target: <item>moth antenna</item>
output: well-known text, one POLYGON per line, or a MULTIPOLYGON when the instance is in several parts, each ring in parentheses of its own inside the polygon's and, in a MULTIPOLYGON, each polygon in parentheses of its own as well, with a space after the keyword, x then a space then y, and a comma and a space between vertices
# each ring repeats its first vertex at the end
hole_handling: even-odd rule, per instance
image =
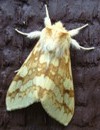
POLYGON ((41 31, 34 31, 29 33, 25 33, 20 31, 17 29, 15 29, 15 31, 22 35, 27 36, 27 38, 32 39, 40 37, 41 33, 41 31))
POLYGON ((46 26, 50 26, 51 25, 51 21, 49 15, 48 9, 46 4, 45 4, 46 16, 44 21, 45 25, 46 26))
POLYGON ((86 24, 80 27, 75 29, 69 30, 69 35, 70 33, 71 37, 76 36, 81 30, 89 25, 90 24, 86 24))

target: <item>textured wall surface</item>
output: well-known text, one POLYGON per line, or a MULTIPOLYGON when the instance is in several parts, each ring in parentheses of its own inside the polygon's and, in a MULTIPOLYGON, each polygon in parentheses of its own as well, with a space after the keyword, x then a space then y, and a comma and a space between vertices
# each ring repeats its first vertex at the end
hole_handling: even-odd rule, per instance
POLYGON ((0 130, 100 130, 100 46, 100 0, 0 0, 0 130), (81 50, 79 51, 71 48, 71 55, 73 76, 75 89, 75 102, 76 100, 75 109, 75 113, 73 119, 67 127, 64 127, 54 120, 47 115, 40 104, 34 104, 29 107, 25 109, 9 112, 6 111, 5 100, 6 93, 9 86, 15 74, 14 71, 18 69, 22 64, 37 41, 38 40, 30 40, 16 33, 14 30, 15 27, 25 32, 29 32, 35 30, 40 30, 44 27, 43 20, 45 16, 45 11, 44 4, 47 4, 48 6, 52 22, 54 23, 56 21, 61 20, 64 24, 67 29, 70 29, 78 27, 88 22, 90 26, 83 30, 76 38, 80 44, 86 47, 91 46, 95 46, 96 48, 95 50, 86 52, 81 50))

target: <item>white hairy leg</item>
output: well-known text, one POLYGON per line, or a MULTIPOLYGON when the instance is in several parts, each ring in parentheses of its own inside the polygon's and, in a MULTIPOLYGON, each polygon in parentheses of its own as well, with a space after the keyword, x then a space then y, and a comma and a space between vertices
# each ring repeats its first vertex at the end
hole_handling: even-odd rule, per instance
POLYGON ((68 31, 71 37, 76 36, 79 32, 79 31, 88 26, 88 24, 86 24, 78 28, 74 29, 68 31))
POLYGON ((91 47, 87 48, 80 46, 78 42, 74 39, 71 38, 71 45, 75 47, 77 49, 90 50, 96 49, 94 48, 96 47, 91 47))
POLYGON ((44 18, 44 22, 45 26, 50 26, 51 25, 51 21, 49 15, 48 8, 47 10, 47 5, 45 5, 46 15, 45 20, 44 18))
MULTIPOLYGON (((16 33, 17 31, 18 33, 23 35, 30 39, 39 38, 41 34, 41 31, 34 31, 29 33, 25 33, 20 31, 17 29, 15 29, 16 33)), ((49 15, 48 8, 47 10, 47 5, 45 5, 46 15, 45 19, 44 20, 45 26, 50 26, 51 25, 51 21, 49 15)))
POLYGON ((17 29, 14 30, 16 31, 20 34, 25 35, 23 36, 28 36, 26 37, 30 39, 39 38, 41 34, 41 31, 34 31, 29 33, 25 33, 20 31, 17 29))

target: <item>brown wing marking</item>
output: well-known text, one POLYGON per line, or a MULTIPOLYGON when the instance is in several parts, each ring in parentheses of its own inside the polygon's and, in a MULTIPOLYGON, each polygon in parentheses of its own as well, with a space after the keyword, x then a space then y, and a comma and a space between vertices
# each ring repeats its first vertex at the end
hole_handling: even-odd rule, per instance
MULTIPOLYGON (((69 55, 65 55, 64 57, 59 60, 59 64, 58 67, 55 67, 51 61, 51 63, 46 74, 47 78, 48 76, 50 80, 52 80, 55 85, 55 86, 50 88, 50 89, 45 91, 45 94, 41 96, 41 103, 43 107, 49 115, 61 123, 65 125, 67 125, 70 121, 73 116, 74 112, 74 94, 73 83, 71 69, 70 57, 69 55)), ((49 80, 48 83, 49 85, 49 80)), ((52 83, 51 86, 53 85, 52 83)))
POLYGON ((39 42, 31 52, 30 54, 23 64, 14 78, 8 90, 6 100, 7 110, 11 110, 23 108, 28 106, 34 102, 36 102, 40 99, 38 99, 38 93, 37 95, 38 89, 39 88, 33 85, 33 81, 32 81, 36 75, 37 71, 37 68, 39 60, 40 54, 41 56, 39 49, 38 50, 39 42))

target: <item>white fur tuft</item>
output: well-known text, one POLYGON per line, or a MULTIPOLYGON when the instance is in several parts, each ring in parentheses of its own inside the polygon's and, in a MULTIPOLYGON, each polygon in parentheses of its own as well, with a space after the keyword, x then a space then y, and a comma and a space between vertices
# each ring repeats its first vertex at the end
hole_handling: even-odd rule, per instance
POLYGON ((28 33, 27 37, 30 39, 36 38, 40 37, 41 33, 40 31, 36 31, 28 33))

